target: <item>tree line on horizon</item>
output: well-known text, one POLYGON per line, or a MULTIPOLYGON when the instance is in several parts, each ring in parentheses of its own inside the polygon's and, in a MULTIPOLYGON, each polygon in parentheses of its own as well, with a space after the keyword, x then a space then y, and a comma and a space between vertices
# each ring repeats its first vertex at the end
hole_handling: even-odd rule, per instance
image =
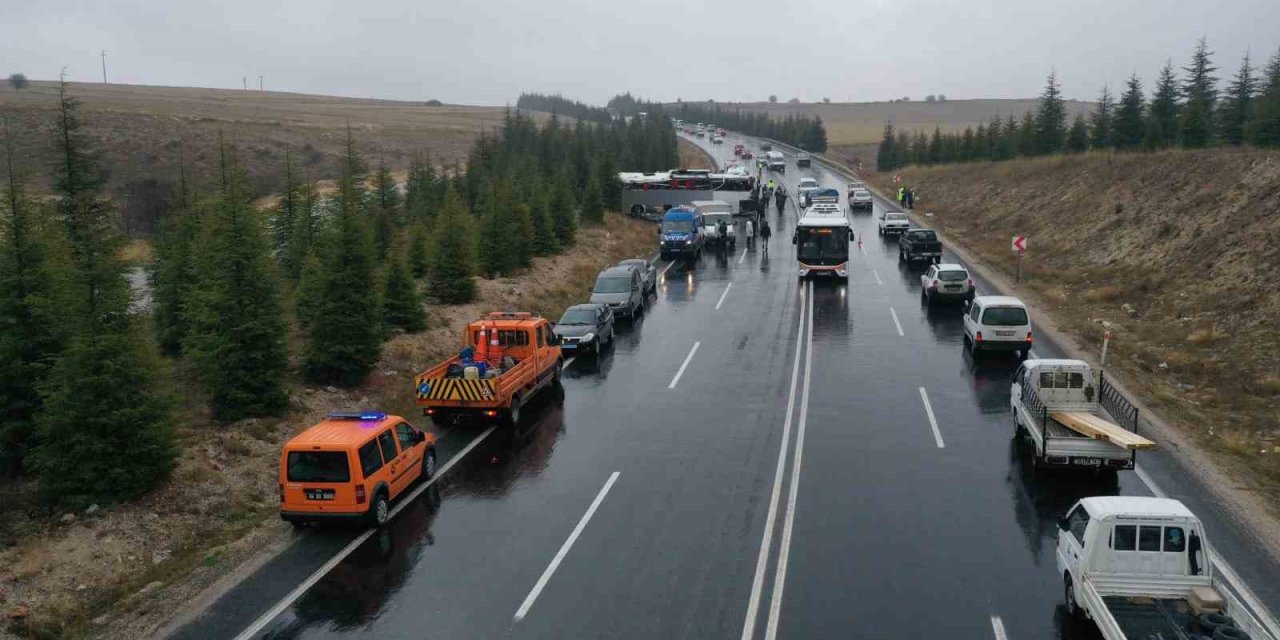
POLYGON ((59 151, 51 197, 39 197, 28 190, 29 174, 13 151, 16 137, 40 132, 3 130, 4 180, 0 187, 0 374, 0 477, 35 476, 43 500, 72 506, 127 500, 152 488, 174 468, 178 454, 176 393, 196 393, 216 424, 284 413, 290 380, 345 386, 361 384, 378 360, 383 342, 396 332, 416 332, 426 327, 425 296, 438 304, 461 304, 475 299, 475 275, 493 279, 529 268, 534 257, 554 255, 573 247, 579 225, 601 225, 605 210, 620 207, 619 166, 651 171, 676 165, 676 137, 667 120, 563 124, 554 115, 540 126, 530 115, 509 111, 500 130, 477 139, 464 166, 438 167, 425 155, 415 155, 401 186, 383 160, 370 168, 349 128, 335 188, 328 194, 288 156, 278 202, 266 210, 255 207, 235 146, 220 144, 215 175, 188 176, 181 163, 173 208, 163 213, 148 272, 153 291, 150 312, 133 309, 117 209, 104 193, 99 155, 84 134, 76 100, 62 84, 53 137, 59 151), (298 350, 299 371, 289 369, 290 352, 298 350))
POLYGON ((1093 150, 1152 151, 1174 147, 1192 149, 1223 145, 1235 146, 1280 147, 1280 51, 1273 55, 1259 77, 1248 53, 1224 90, 1219 89, 1211 52, 1201 39, 1180 79, 1171 62, 1162 67, 1149 100, 1137 73, 1131 76, 1118 100, 1105 85, 1090 116, 1080 114, 1069 124, 1056 74, 1052 73, 1034 111, 1025 112, 1021 119, 993 115, 987 123, 946 134, 937 126, 931 136, 919 129, 913 133, 895 129, 891 121, 886 124, 876 157, 879 171, 891 171, 912 164, 922 165, 977 161, 992 161, 1093 150))

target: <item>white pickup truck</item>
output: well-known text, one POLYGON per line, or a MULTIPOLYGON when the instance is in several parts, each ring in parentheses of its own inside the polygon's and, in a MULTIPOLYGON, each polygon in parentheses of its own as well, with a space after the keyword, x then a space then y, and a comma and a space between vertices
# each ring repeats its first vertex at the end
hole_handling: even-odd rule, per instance
POLYGON ((1138 410, 1101 376, 1095 376, 1088 363, 1077 360, 1030 359, 1023 362, 1015 374, 1011 389, 1010 401, 1017 432, 1026 432, 1034 446, 1034 466, 1088 468, 1100 471, 1134 469, 1137 450, 1154 447, 1155 443, 1138 435, 1138 410), (1109 413, 1119 424, 1106 418, 1109 413))
POLYGON ((1179 501, 1160 497, 1084 497, 1060 520, 1056 556, 1057 569, 1064 582, 1066 608, 1071 616, 1092 618, 1105 640, 1198 640, 1202 638, 1276 640, 1266 625, 1270 623, 1268 612, 1250 610, 1215 571, 1212 552, 1201 521, 1179 501))

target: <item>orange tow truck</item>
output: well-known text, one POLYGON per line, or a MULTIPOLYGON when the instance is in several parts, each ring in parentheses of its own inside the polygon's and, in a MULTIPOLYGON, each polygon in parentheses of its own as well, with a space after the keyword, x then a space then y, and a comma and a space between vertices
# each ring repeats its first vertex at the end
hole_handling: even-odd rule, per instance
POLYGON ((513 426, 518 422, 521 408, 541 389, 559 382, 563 359, 559 342, 548 320, 526 312, 495 312, 482 319, 470 323, 464 333, 460 353, 417 375, 414 382, 416 402, 436 424, 447 424, 471 417, 513 426))

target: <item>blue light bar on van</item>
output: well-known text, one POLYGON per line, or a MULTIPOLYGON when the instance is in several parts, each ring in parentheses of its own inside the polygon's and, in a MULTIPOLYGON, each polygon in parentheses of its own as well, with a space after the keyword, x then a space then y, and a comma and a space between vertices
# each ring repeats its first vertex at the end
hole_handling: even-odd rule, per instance
POLYGON ((362 420, 363 421, 381 421, 386 419, 387 414, 384 412, 361 411, 363 412, 330 412, 327 416, 331 419, 362 420))

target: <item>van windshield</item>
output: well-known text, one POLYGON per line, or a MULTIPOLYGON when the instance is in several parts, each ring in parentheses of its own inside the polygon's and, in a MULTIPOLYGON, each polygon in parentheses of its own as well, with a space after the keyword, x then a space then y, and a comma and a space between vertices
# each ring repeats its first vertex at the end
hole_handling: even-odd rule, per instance
POLYGON ((629 279, 624 277, 603 277, 598 279, 595 286, 594 293, 608 294, 629 292, 631 289, 629 279))
POLYGON ((694 224, 692 220, 670 220, 662 222, 662 233, 692 233, 694 230, 694 224))
POLYGON ((343 483, 350 481, 350 471, 347 453, 338 451, 294 451, 287 454, 287 479, 291 482, 310 482, 343 483))
POLYGON ((593 309, 578 308, 576 309, 570 309, 565 312, 561 318, 558 324, 571 326, 576 325, 591 325, 595 324, 596 318, 596 313, 593 309))
POLYGON ((1028 324, 1027 315, 1024 309, 1017 307, 994 307, 986 310, 983 315, 982 323, 989 326, 1023 326, 1028 324))

